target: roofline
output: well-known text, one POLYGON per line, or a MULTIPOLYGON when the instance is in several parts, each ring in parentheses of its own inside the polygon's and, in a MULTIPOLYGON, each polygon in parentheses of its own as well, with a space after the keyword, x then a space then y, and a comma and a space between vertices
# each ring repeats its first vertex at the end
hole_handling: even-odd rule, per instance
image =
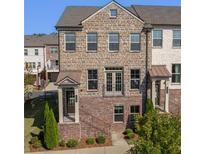
POLYGON ((142 5, 132 4, 132 6, 137 6, 150 7, 180 7, 181 9, 181 6, 177 6, 176 4, 176 6, 164 5, 142 5))
POLYGON ((81 21, 81 23, 85 22, 87 20, 98 13, 99 12, 111 4, 115 3, 116 5, 126 11, 131 15, 143 23, 144 23, 144 21, 131 12, 126 8, 114 0, 113 0, 107 4, 103 7, 98 10, 94 13, 81 21))
POLYGON ((32 47, 30 48, 35 47, 45 47, 45 45, 41 46, 25 46, 24 44, 24 47, 32 47))

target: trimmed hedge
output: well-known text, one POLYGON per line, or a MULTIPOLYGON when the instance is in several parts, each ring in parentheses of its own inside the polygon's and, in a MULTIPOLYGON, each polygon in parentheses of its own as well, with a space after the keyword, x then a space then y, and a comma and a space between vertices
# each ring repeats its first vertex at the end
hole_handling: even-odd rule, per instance
POLYGON ((88 144, 94 144, 95 140, 94 142, 94 138, 91 138, 91 137, 87 139, 86 142, 88 144))
POLYGON ((96 138, 96 142, 99 144, 104 144, 106 139, 105 138, 103 135, 100 135, 96 138))
POLYGON ((128 127, 125 131, 125 134, 133 133, 133 130, 129 128, 128 127))
POLYGON ((76 147, 78 145, 78 141, 75 139, 69 139, 67 142, 66 146, 67 144, 67 146, 73 148, 71 147, 76 147))

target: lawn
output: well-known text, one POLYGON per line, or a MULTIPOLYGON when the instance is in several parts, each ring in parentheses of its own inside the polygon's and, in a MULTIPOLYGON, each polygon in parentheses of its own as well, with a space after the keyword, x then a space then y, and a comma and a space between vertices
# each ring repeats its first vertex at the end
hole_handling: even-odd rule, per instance
POLYGON ((43 131, 43 114, 45 102, 46 99, 48 102, 50 107, 52 107, 55 114, 56 120, 58 120, 58 112, 57 99, 57 95, 54 96, 47 96, 45 100, 45 98, 38 98, 32 101, 33 102, 28 102, 24 104, 24 150, 25 152, 29 152, 30 151, 29 146, 29 142, 31 138, 31 137, 37 135, 42 129, 43 131))

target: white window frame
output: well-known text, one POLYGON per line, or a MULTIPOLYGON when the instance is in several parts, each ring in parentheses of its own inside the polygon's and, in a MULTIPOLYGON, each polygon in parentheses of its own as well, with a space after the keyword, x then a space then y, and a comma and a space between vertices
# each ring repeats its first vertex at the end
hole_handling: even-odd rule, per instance
POLYGON ((154 29, 152 31, 152 47, 155 48, 163 48, 163 29, 154 29), (162 39, 161 37, 162 41, 162 45, 160 46, 154 46, 154 40, 153 42, 154 38, 153 35, 154 37, 154 31, 156 30, 157 31, 161 31, 162 33, 162 39))
POLYGON ((125 108, 123 104, 114 104, 113 107, 113 123, 124 123, 125 119, 124 121, 125 109, 125 108), (123 115, 123 121, 115 121, 115 114, 116 116, 115 110, 115 106, 122 106, 123 108, 123 113, 117 113, 117 115, 123 115))
POLYGON ((179 63, 173 63, 171 66, 171 74, 174 75, 180 75, 180 82, 172 82, 172 76, 171 79, 171 83, 174 85, 180 85, 181 84, 181 69, 180 72, 180 73, 172 73, 173 70, 172 69, 173 65, 180 65, 180 69, 181 67, 181 64, 179 63))
POLYGON ((141 72, 140 68, 131 68, 130 71, 130 90, 140 90, 141 80, 141 72), (131 70, 139 70, 139 79, 136 78, 134 79, 131 78, 131 70), (139 89, 137 88, 132 88, 131 85, 131 81, 134 80, 139 80, 139 89))
POLYGON ((119 32, 111 32, 109 33, 108 34, 108 51, 113 53, 114 52, 119 52, 120 50, 120 36, 119 32), (110 39, 109 39, 111 34, 118 34, 118 42, 111 42, 114 43, 118 43, 119 45, 119 49, 117 50, 110 50, 110 39))
POLYGON ((65 42, 64 44, 66 53, 67 52, 75 52, 76 50, 76 44, 77 46, 76 41, 76 33, 74 32, 67 32, 64 34, 64 38, 65 42), (66 43, 75 43, 75 49, 73 50, 67 50, 66 47, 66 43), (75 38, 75 41, 67 41, 66 39, 66 35, 68 35, 69 34, 74 34, 75 38))
POLYGON ((130 46, 130 52, 139 53, 141 49, 141 34, 139 33, 130 33, 129 40, 130 44, 129 42, 130 46), (139 43, 140 45, 140 50, 131 50, 131 43, 132 45, 131 35, 134 34, 138 34, 139 36, 139 42, 132 42, 134 43, 139 43))
POLYGON ((86 34, 86 51, 89 52, 97 52, 98 48, 98 34, 95 32, 90 32, 86 34), (91 34, 96 34, 96 42, 88 42, 88 35, 91 34), (96 43, 97 48, 95 49, 97 50, 88 50, 88 43, 96 43))
POLYGON ((92 69, 88 69, 87 72, 87 91, 98 91, 98 69, 94 69, 96 68, 92 69), (88 74, 89 70, 97 70, 97 79, 92 79, 88 79, 89 72, 88 74), (97 89, 89 89, 89 85, 88 87, 89 83, 90 80, 93 81, 93 80, 97 81, 97 89))
MULTIPOLYGON (((181 48, 181 45, 180 46, 174 46, 173 40, 174 41, 174 39, 177 39, 177 38, 174 38, 174 31, 180 31, 181 34, 181 29, 174 29, 172 30, 172 46, 173 48, 181 48)), ((181 40, 181 37, 180 37, 180 40, 181 40)), ((178 38, 179 39, 179 38, 178 38)))
POLYGON ((38 63, 37 67, 41 67, 41 62, 38 62, 38 63))
POLYGON ((116 9, 110 9, 110 18, 117 18, 118 12, 118 10, 116 9), (112 11, 116 11, 116 16, 112 16, 112 12, 111 14, 112 11))
POLYGON ((37 56, 39 55, 39 50, 38 49, 34 49, 34 55, 37 56), (37 53, 37 54, 36 55, 36 53, 37 53))

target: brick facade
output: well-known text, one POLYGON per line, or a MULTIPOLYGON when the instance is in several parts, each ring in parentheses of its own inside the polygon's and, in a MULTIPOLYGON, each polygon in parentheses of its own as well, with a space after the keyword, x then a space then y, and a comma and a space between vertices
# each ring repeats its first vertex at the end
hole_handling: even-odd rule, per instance
POLYGON ((181 113, 181 89, 170 89, 169 92, 169 99, 170 97, 169 102, 169 110, 171 113, 180 115, 181 113))
MULTIPOLYGON (((109 137, 111 131, 118 131, 122 132, 128 124, 128 118, 130 110, 130 105, 139 105, 142 113, 142 103, 145 98, 145 93, 146 57, 146 33, 143 29, 144 23, 129 14, 124 10, 112 3, 95 15, 86 21, 82 23, 82 31, 75 31, 76 39, 76 50, 71 53, 65 50, 65 33, 70 31, 59 31, 60 63, 60 71, 77 70, 82 71, 80 84, 78 88, 79 104, 79 115, 80 119, 78 124, 59 124, 61 135, 66 138, 72 137, 73 134, 76 138, 81 137, 94 136, 98 134, 98 132, 102 132, 109 137), (124 96, 115 97, 117 96, 105 97, 103 94, 103 86, 105 83, 105 73, 104 71, 105 67, 123 67, 124 96), (87 69, 98 69, 98 90, 92 92, 87 90, 87 69), (93 53, 86 52, 86 34, 89 32, 97 32, 98 38, 98 47, 97 52, 93 53), (118 32, 120 39, 119 51, 115 53, 108 52, 108 34, 111 32, 118 32), (140 84, 141 82, 140 90, 130 90, 130 69, 140 69, 140 84), (141 50, 137 53, 130 52, 130 33, 141 33, 141 50), (116 103, 124 106, 124 123, 113 123, 113 108, 116 103), (109 15, 110 9, 117 9, 118 15, 116 19, 111 19, 109 15), (75 128, 77 130, 70 130, 75 128)), ((151 32, 148 32, 148 68, 151 68, 151 32)))

